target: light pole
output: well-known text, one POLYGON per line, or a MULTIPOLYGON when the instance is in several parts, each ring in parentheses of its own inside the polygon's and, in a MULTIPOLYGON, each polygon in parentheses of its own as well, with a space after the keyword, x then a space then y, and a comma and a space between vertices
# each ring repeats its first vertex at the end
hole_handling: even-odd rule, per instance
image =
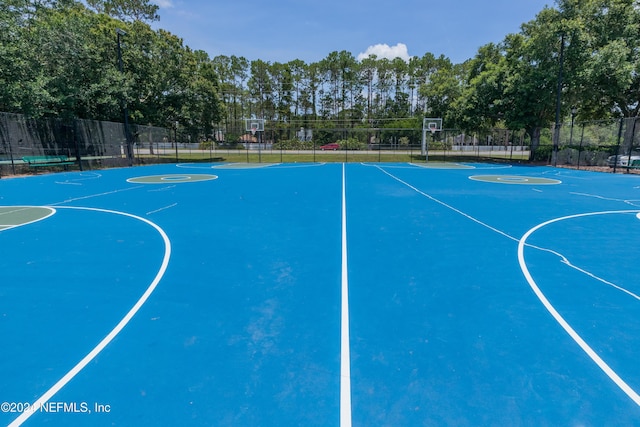
MULTIPOLYGON (((124 124, 124 128, 126 144, 126 152, 129 166, 133 166, 133 159, 132 144, 129 130, 128 115, 128 110, 126 101, 123 95, 121 101, 123 114, 124 124)), ((124 75, 121 44, 121 37, 126 35, 125 31, 116 27, 117 41, 118 67, 121 74, 124 75)))
POLYGON ((561 95, 563 83, 563 68, 565 40, 565 35, 563 31, 561 34, 561 42, 559 60, 559 69, 557 83, 555 125, 553 142, 552 163, 554 167, 557 165, 557 161, 558 149, 560 133, 560 125, 561 95))

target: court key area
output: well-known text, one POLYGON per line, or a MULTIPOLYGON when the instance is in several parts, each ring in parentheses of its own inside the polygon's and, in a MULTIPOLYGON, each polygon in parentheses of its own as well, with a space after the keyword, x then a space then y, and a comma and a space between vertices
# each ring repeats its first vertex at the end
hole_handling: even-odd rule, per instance
POLYGON ((310 163, 286 164, 194 163, 50 174, 0 180, 0 337, 4 343, 0 365, 0 425, 15 426, 408 426, 640 426, 640 280, 640 178, 632 175, 598 173, 557 168, 471 163, 427 163, 310 163))

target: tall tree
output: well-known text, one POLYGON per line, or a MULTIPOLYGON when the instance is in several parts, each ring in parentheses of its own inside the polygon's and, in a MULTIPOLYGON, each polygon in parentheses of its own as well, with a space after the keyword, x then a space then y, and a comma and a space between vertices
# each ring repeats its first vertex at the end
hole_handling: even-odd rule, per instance
POLYGON ((247 114, 245 107, 248 107, 249 101, 245 98, 247 98, 246 82, 249 77, 249 62, 246 58, 233 55, 229 58, 231 59, 230 68, 233 84, 232 100, 233 104, 233 109, 231 116, 236 122, 247 114))
POLYGON ((373 111, 374 87, 377 72, 376 61, 377 59, 375 55, 371 55, 362 59, 359 70, 360 80, 366 90, 366 106, 365 110, 366 116, 370 124, 374 116, 373 111))
POLYGON ((125 21, 143 21, 148 22, 159 21, 160 18, 158 14, 159 7, 148 0, 85 0, 88 6, 99 13, 104 13, 115 18, 125 21))
POLYGON ((463 65, 464 75, 461 79, 461 95, 452 103, 450 113, 453 124, 464 130, 473 132, 478 131, 483 132, 494 126, 502 114, 499 110, 503 95, 506 72, 506 65, 502 48, 496 44, 490 43, 481 47, 475 57, 463 65))
POLYGON ((571 25, 572 29, 573 44, 580 43, 580 47, 574 50, 576 55, 575 66, 580 68, 580 72, 576 74, 575 79, 580 86, 576 88, 579 92, 581 117, 600 118, 610 115, 627 117, 636 116, 640 111, 640 35, 640 5, 637 0, 561 0, 558 5, 560 12, 571 25))
POLYGON ((451 106, 459 96, 462 88, 461 83, 460 66, 454 66, 448 58, 441 56, 435 60, 434 71, 431 73, 427 82, 421 86, 420 91, 428 106, 427 114, 433 117, 437 117, 451 119, 451 106))
POLYGON ((28 2, 20 0, 7 0, 0 3, 0 111, 23 113, 33 116, 43 115, 48 105, 52 100, 46 88, 51 77, 44 73, 34 55, 33 33, 28 29, 35 25, 36 20, 33 16, 33 11, 28 2))
POLYGON ((115 31, 111 32, 111 38, 107 43, 104 37, 104 30, 112 25, 112 21, 91 13, 78 2, 63 7, 38 9, 36 22, 29 29, 29 37, 34 47, 31 52, 31 59, 39 65, 41 72, 49 77, 44 88, 48 94, 49 100, 45 112, 50 115, 68 118, 90 118, 110 120, 120 116, 120 102, 129 85, 127 79, 117 71, 115 57, 115 31))
POLYGON ((255 110, 251 112, 251 116, 268 120, 273 120, 275 116, 275 109, 273 83, 270 72, 271 63, 260 60, 255 60, 250 63, 251 72, 251 76, 248 82, 248 86, 250 94, 256 105, 255 110))
POLYGON ((539 144, 541 129, 554 121, 559 74, 563 59, 561 54, 565 48, 561 45, 566 42, 566 30, 558 10, 546 8, 532 21, 523 25, 521 33, 507 36, 504 44, 506 53, 505 62, 506 70, 503 97, 496 104, 499 113, 504 116, 507 126, 512 129, 525 129, 531 139, 532 157, 539 144))

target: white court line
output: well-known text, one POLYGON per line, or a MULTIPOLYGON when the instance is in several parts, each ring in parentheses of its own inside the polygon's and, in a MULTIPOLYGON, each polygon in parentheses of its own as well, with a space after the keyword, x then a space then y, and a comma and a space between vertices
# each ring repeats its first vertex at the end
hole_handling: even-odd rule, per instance
MULTIPOLYGON (((50 210, 49 214, 43 217, 27 222, 17 224, 13 224, 1 225, 0 223, 0 227, 4 227, 0 231, 3 231, 31 224, 40 221, 44 220, 50 217, 56 213, 55 209, 48 207, 46 209, 50 210)), ((35 208, 41 208, 38 206, 21 206, 14 210, 5 212, 1 212, 0 215, 7 214, 13 214, 17 212, 24 211, 35 208)), ((5 206, 0 206, 1 207, 5 206)))
POLYGON ((597 215, 625 213, 635 213, 638 211, 607 211, 605 212, 595 212, 583 214, 572 215, 550 220, 540 224, 527 231, 520 240, 518 246, 518 260, 522 271, 527 281, 535 294, 547 310, 561 326, 580 347, 597 365, 614 383, 638 405, 640 406, 640 396, 592 349, 582 337, 578 334, 552 305, 540 289, 530 273, 524 259, 524 248, 527 246, 526 241, 534 232, 550 224, 560 221, 576 218, 597 215))
MULTIPOLYGON (((614 383, 640 407, 640 396, 601 358, 594 351, 575 330, 571 327, 551 304, 539 288, 527 268, 524 258, 524 246, 552 253, 560 257, 563 263, 606 284, 613 285, 608 282, 571 264, 567 258, 558 252, 526 243, 527 238, 538 229, 554 222, 568 219, 595 215, 627 213, 637 213, 638 210, 612 211, 578 214, 555 219, 542 223, 528 231, 521 239, 517 239, 435 198, 402 180, 383 169, 378 168, 384 173, 394 179, 433 201, 440 204, 481 225, 509 239, 518 241, 518 258, 522 272, 535 294, 552 316, 589 357, 597 364, 614 383)), ((620 287, 612 285, 617 289, 635 297, 635 295, 620 287)))
POLYGON ((346 188, 345 165, 343 162, 342 169, 342 270, 341 283, 342 287, 341 308, 341 356, 340 379, 340 427, 351 427, 352 423, 351 404, 350 357, 349 315, 348 288, 347 239, 346 204, 346 188))
POLYGON ((178 205, 178 203, 173 203, 173 204, 151 211, 147 212, 146 215, 150 215, 153 214, 169 209, 178 205))
POLYGON ((275 169, 282 169, 301 168, 306 168, 313 167, 324 166, 328 163, 324 162, 313 162, 315 163, 294 164, 277 164, 272 168, 275 169))
POLYGON ((98 173, 80 173, 78 176, 82 177, 64 181, 57 181, 54 183, 58 184, 79 185, 84 185, 78 182, 81 181, 98 179, 102 177, 102 175, 98 173), (85 177, 84 178, 85 175, 89 175, 85 177))
POLYGON ((135 215, 122 212, 103 209, 80 207, 58 207, 58 209, 71 209, 93 211, 114 214, 132 218, 143 222, 156 229, 163 239, 165 246, 165 253, 159 270, 154 279, 144 293, 129 311, 107 336, 100 341, 96 347, 92 350, 66 374, 30 406, 31 410, 22 413, 7 427, 17 427, 21 425, 26 421, 57 393, 96 357, 122 330, 145 303, 153 292, 164 275, 168 265, 171 253, 171 244, 169 239, 165 232, 156 224, 144 218, 135 215))
POLYGON ((638 202, 640 202, 640 200, 636 199, 632 199, 624 200, 615 198, 611 198, 593 194, 574 192, 570 192, 570 194, 575 195, 587 197, 591 197, 596 198, 602 200, 620 202, 633 206, 637 207, 639 206, 638 202))
POLYGON ((74 198, 65 200, 61 202, 58 202, 51 205, 53 206, 57 206, 61 204, 68 203, 81 200, 108 195, 114 194, 126 191, 135 190, 133 189, 143 188, 143 186, 134 186, 136 187, 131 187, 123 189, 110 191, 91 195, 74 198))

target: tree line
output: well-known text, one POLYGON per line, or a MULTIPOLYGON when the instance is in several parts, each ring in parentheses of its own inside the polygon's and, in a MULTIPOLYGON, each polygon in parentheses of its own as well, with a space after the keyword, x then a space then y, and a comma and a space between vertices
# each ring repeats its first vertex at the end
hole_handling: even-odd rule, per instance
POLYGON ((131 123, 179 128, 200 139, 212 138, 221 131, 232 132, 244 118, 263 118, 277 127, 314 127, 331 122, 335 126, 418 127, 423 117, 443 117, 445 126, 475 133, 498 125, 511 130, 525 130, 535 146, 544 128, 576 111, 578 119, 590 120, 637 116, 640 105, 640 0, 557 0, 554 6, 544 8, 516 34, 507 34, 502 42, 481 46, 474 57, 458 65, 447 58, 429 53, 406 60, 369 57, 358 61, 350 51, 332 52, 314 64, 295 59, 285 63, 246 59, 240 55, 209 57, 205 51, 190 49, 179 36, 151 28, 150 23, 159 19, 157 6, 143 0, 6 0, 0 4, 0 111, 20 113, 35 117, 44 116, 122 121, 122 108, 126 105, 131 123), (117 29, 121 32, 119 52, 116 43, 117 29), (121 52, 122 72, 117 61, 121 52))

